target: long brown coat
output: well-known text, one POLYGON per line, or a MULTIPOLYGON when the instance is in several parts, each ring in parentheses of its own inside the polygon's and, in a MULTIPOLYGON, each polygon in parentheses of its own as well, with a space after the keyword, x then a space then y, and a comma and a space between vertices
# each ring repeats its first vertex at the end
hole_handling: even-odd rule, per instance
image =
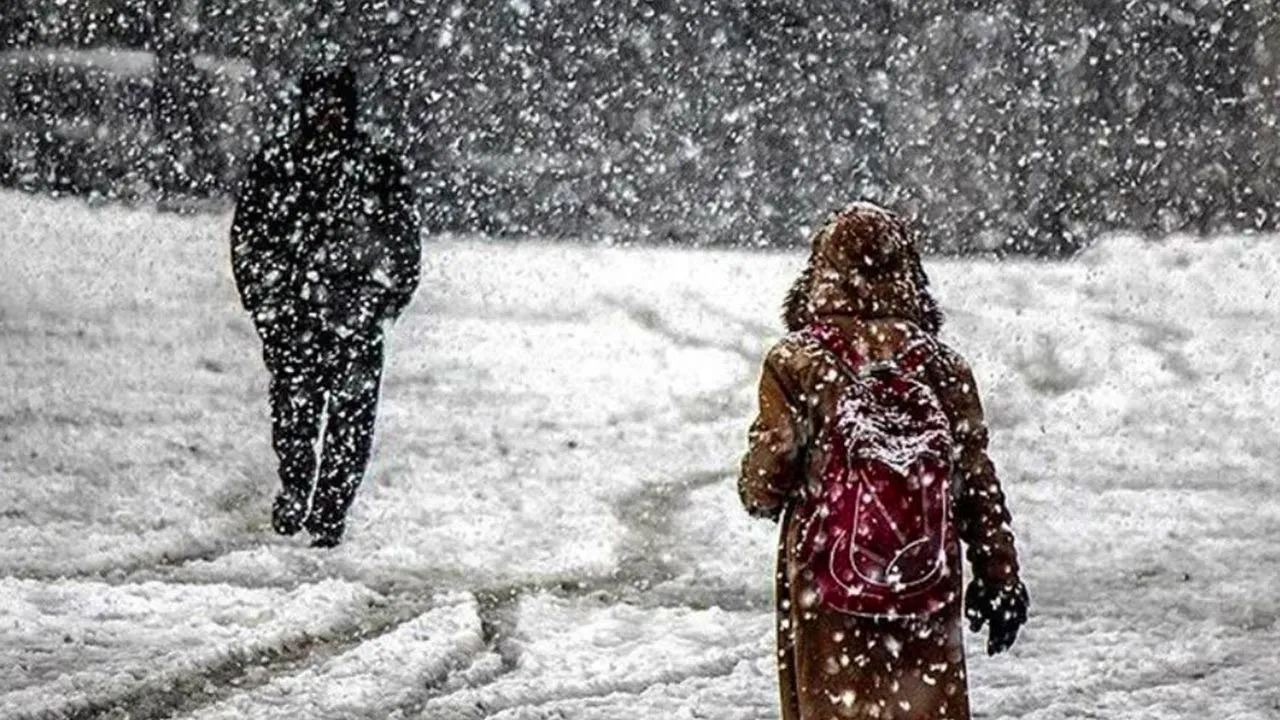
MULTIPOLYGON (((783 720, 969 718, 962 629, 962 578, 953 577, 953 600, 944 610, 925 620, 876 620, 847 615, 811 605, 797 559, 799 522, 793 522, 789 510, 827 463, 823 448, 814 441, 823 425, 833 421, 844 380, 830 356, 793 333, 774 346, 765 359, 759 388, 759 414, 752 426, 738 489, 744 505, 753 515, 783 516, 776 579, 778 662, 783 720)), ((927 283, 907 229, 896 216, 868 204, 857 204, 836 215, 815 235, 810 263, 788 299, 786 322, 793 332, 816 319, 838 327, 848 340, 873 359, 889 359, 920 333, 935 332, 941 319, 925 287, 927 283)), ((974 574, 997 587, 1016 582, 1018 566, 1004 498, 987 451, 987 430, 972 373, 960 355, 938 342, 938 351, 924 367, 925 378, 938 395, 951 423, 956 448, 955 477, 961 488, 954 510, 959 538, 965 542, 974 574)))

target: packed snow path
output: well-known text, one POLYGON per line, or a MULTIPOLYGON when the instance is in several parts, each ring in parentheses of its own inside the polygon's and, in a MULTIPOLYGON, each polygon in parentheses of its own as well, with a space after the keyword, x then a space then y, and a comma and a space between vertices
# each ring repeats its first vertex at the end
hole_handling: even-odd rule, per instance
MULTIPOLYGON (((772 718, 774 709, 770 588, 773 528, 738 511, 733 474, 753 405, 758 358, 777 333, 776 308, 803 255, 589 248, 462 239, 428 241, 422 291, 393 333, 375 459, 341 548, 322 552, 270 534, 267 509, 275 486, 264 373, 255 337, 229 280, 225 218, 182 218, 0 194, 0 605, 0 718, 45 718, 772 718)), ((981 718, 1280 718, 1280 478, 1280 294, 1280 245, 1230 237, 1212 243, 1108 241, 1071 264, 934 261, 930 267, 950 318, 950 338, 971 358, 981 382, 1033 599, 1033 619, 1011 654, 988 659, 970 636, 973 705, 981 718)))

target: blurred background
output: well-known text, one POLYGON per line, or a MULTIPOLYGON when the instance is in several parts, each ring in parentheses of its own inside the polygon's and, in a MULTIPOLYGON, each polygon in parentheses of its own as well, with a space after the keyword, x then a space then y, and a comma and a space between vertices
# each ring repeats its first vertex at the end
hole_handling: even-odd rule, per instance
POLYGON ((365 98, 362 120, 371 132, 405 153, 420 185, 430 230, 699 245, 784 246, 799 244, 820 213, 860 196, 875 198, 919 214, 931 229, 933 252, 1068 256, 1103 231, 1204 234, 1276 230, 1280 199, 1276 153, 1278 14, 1275 0, 1140 2, 1089 0, 872 0, 855 4, 831 0, 167 0, 5 0, 0 16, 0 184, 35 192, 79 195, 174 208, 226 207, 247 159, 265 136, 286 129, 294 77, 310 63, 341 58, 356 64, 365 98))

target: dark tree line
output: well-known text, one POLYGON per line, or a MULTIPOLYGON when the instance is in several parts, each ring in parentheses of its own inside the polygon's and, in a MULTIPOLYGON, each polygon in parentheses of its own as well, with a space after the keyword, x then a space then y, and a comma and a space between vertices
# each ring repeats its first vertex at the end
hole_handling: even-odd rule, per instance
POLYGON ((213 111, 190 99, 214 92, 189 68, 196 53, 247 59, 254 70, 250 102, 259 132, 272 132, 289 107, 289 79, 308 64, 340 57, 357 63, 367 95, 365 122, 413 158, 437 228, 684 242, 771 244, 796 242, 819 213, 852 197, 869 196, 915 209, 931 225, 937 250, 1067 254, 1101 230, 1120 228, 1154 232, 1275 228, 1280 189, 1275 182, 1276 52, 1280 44, 1273 0, 1149 3, 1090 0, 927 0, 923 2, 810 0, 471 0, 465 3, 430 0, 149 0, 145 2, 70 0, 59 13, 50 0, 17 0, 20 9, 0 21, 0 34, 11 44, 117 45, 150 47, 157 55, 157 135, 176 148, 197 144, 191 127, 213 111))

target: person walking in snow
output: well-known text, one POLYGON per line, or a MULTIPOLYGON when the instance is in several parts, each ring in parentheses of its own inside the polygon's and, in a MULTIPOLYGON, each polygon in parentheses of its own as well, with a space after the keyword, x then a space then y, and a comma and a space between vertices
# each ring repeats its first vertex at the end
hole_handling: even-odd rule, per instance
POLYGON ((269 372, 274 449, 278 457, 281 488, 273 503, 272 522, 275 532, 290 536, 306 528, 315 547, 333 547, 342 540, 347 513, 371 455, 382 368, 384 330, 405 308, 419 283, 420 231, 416 199, 401 161, 376 147, 356 126, 358 97, 353 69, 341 67, 309 71, 300 81, 300 119, 293 135, 267 145, 255 156, 240 192, 231 231, 233 273, 243 302, 262 340, 265 363, 269 372))
POLYGON ((782 521, 776 580, 778 661, 783 720, 826 720, 830 718, 965 720, 969 717, 961 612, 962 575, 960 541, 964 541, 973 576, 962 602, 973 631, 989 626, 988 653, 1009 649, 1027 618, 1028 595, 1019 578, 1019 565, 1001 487, 987 453, 988 435, 973 375, 962 357, 937 339, 943 317, 929 290, 913 234, 900 216, 870 203, 856 203, 833 215, 814 235, 808 265, 786 298, 784 318, 788 333, 765 357, 759 391, 759 414, 752 425, 738 487, 742 503, 751 514, 782 521))

